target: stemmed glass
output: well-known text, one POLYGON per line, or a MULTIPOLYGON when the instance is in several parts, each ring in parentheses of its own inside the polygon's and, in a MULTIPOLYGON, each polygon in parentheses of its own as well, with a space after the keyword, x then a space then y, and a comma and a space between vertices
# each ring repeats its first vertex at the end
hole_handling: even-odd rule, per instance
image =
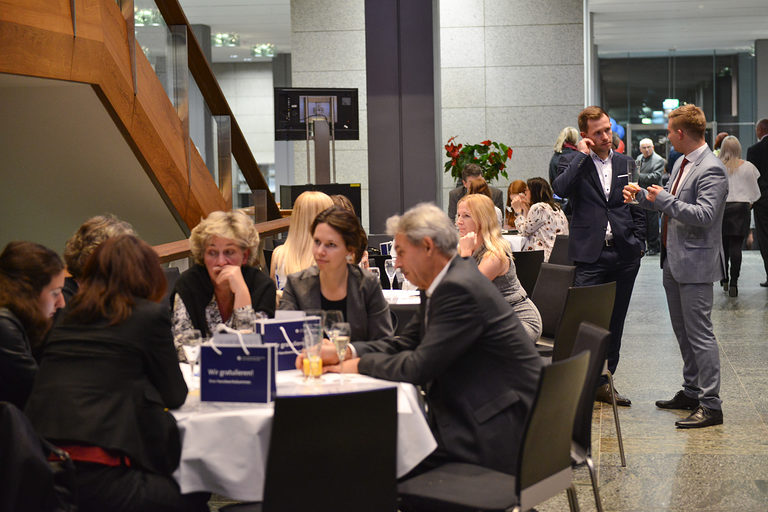
MULTIPOLYGON (((627 175, 628 185, 635 187, 639 187, 638 183, 636 180, 636 163, 633 159, 632 161, 627 162, 627 175)), ((633 199, 626 204, 639 204, 636 198, 636 194, 633 194, 632 198, 633 199)))
POLYGON ((378 280, 381 285, 381 281, 380 270, 377 266, 370 266, 368 270, 371 274, 373 274, 378 280))
POLYGON ((340 370, 339 378, 341 382, 345 381, 341 372, 341 366, 344 360, 351 337, 351 327, 349 323, 345 322, 335 322, 332 326, 329 332, 329 336, 336 349, 337 354, 339 358, 340 370))
POLYGON ((385 271, 389 279, 390 285, 390 289, 394 289, 393 280, 396 272, 395 263, 393 259, 387 259, 384 263, 385 267, 385 271))
POLYGON ((193 381, 195 376, 195 364, 198 360, 200 355, 202 342, 202 336, 200 331, 196 329, 190 329, 179 332, 176 336, 175 341, 181 345, 188 363, 190 364, 191 375, 193 381))
POLYGON ((344 321, 343 313, 339 310, 325 310, 324 325, 324 329, 325 333, 329 340, 331 339, 331 331, 334 325, 344 321))

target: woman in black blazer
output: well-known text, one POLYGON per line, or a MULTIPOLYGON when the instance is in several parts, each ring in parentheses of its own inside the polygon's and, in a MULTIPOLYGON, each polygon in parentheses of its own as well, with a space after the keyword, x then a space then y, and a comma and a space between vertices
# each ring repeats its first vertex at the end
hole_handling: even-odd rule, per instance
POLYGON ((36 359, 44 336, 50 327, 55 311, 65 305, 62 292, 65 276, 64 266, 60 258, 54 251, 33 242, 15 241, 9 243, 0 254, 0 401, 9 401, 22 410, 29 396, 38 367, 36 359))
POLYGON ((79 291, 57 319, 47 340, 37 377, 25 411, 39 434, 69 452, 77 467, 76 483, 79 511, 159 511, 206 510, 207 495, 182 496, 170 473, 178 466, 181 445, 175 421, 167 409, 182 406, 188 391, 180 371, 172 339, 167 306, 159 303, 167 285, 156 254, 146 243, 131 235, 122 235, 107 240, 97 248, 84 267, 79 291))
POLYGON ((280 310, 338 310, 342 312, 346 322, 351 323, 351 341, 373 340, 393 335, 393 331, 389 307, 383 295, 378 278, 358 266, 368 239, 355 214, 340 207, 331 207, 318 214, 311 227, 315 265, 305 270, 289 275, 279 306, 280 310))

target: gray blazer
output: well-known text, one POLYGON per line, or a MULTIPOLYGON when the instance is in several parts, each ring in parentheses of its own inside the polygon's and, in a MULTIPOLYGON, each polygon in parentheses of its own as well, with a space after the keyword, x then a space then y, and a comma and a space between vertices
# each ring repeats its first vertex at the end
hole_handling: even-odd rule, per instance
POLYGON ((725 271, 721 228, 726 198, 728 194, 728 182, 725 166, 707 147, 695 162, 688 163, 674 196, 669 193, 677 177, 683 158, 679 158, 675 163, 664 191, 659 193, 655 202, 647 201, 645 189, 636 195, 642 207, 663 212, 668 217, 666 255, 672 275, 677 282, 685 284, 702 283, 710 283, 724 279, 725 271))
MULTIPOLYGON (((394 335, 389 306, 382 293, 379 279, 369 273, 363 271, 356 265, 348 264, 348 275, 346 311, 346 318, 351 326, 351 341, 374 340, 394 335)), ((289 275, 279 305, 278 310, 298 310, 321 309, 321 295, 318 266, 314 265, 306 269, 289 275)))

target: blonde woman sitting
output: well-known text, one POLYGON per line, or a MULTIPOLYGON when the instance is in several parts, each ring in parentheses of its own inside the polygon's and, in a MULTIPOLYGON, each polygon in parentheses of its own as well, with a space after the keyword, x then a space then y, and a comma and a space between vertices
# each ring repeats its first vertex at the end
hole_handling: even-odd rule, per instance
POLYGON ((273 252, 270 267, 270 276, 274 281, 279 292, 285 287, 288 275, 308 268, 315 263, 313 255, 313 241, 310 228, 314 220, 319 213, 334 205, 330 196, 318 191, 306 191, 299 195, 294 203, 292 215, 287 237, 284 243, 276 248, 273 252))
POLYGON ((252 219, 240 211, 214 211, 192 230, 190 240, 191 250, 195 265, 180 275, 171 296, 174 337, 182 331, 193 329, 200 330, 204 337, 211 336, 216 325, 222 322, 233 329, 251 329, 254 321, 262 315, 273 316, 275 308, 275 285, 264 272, 253 266, 258 257, 259 236, 252 219))
POLYGON ((478 268, 498 289, 516 313, 531 341, 535 343, 542 331, 542 320, 537 308, 528 297, 518 279, 510 245, 502 236, 493 201, 484 195, 472 194, 460 199, 457 206, 456 224, 460 234, 459 253, 461 257, 473 257, 478 264, 478 268))

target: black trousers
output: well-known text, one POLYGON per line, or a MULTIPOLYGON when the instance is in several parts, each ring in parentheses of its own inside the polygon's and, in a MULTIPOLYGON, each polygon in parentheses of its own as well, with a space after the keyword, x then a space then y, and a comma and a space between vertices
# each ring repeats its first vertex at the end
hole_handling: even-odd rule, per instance
MULTIPOLYGON (((611 337, 607 353, 607 365, 612 374, 615 374, 618 364, 624 325, 636 276, 639 270, 640 260, 628 261, 621 258, 614 247, 604 247, 598 260, 593 263, 583 263, 577 262, 574 283, 576 287, 616 282, 616 296, 610 322, 611 337)), ((601 377, 600 385, 608 382, 607 377, 601 377)))
POLYGON ((210 493, 197 493, 182 495, 178 486, 172 477, 121 466, 112 467, 89 463, 75 462, 77 472, 76 477, 77 499, 80 512, 198 512, 208 511, 207 502, 210 497, 210 493))
POLYGON ((726 274, 725 279, 729 281, 731 285, 736 285, 740 275, 740 270, 742 262, 742 247, 744 240, 744 236, 729 236, 723 235, 723 243, 725 259, 726 274), (729 270, 730 272, 730 281, 729 278, 729 270))
POLYGON ((644 210, 646 217, 647 250, 652 250, 660 253, 660 245, 659 220, 659 212, 654 210, 644 210))
POLYGON ((766 206, 755 204, 753 207, 755 222, 755 230, 759 247, 763 261, 766 275, 766 280, 768 280, 768 206, 766 206))

